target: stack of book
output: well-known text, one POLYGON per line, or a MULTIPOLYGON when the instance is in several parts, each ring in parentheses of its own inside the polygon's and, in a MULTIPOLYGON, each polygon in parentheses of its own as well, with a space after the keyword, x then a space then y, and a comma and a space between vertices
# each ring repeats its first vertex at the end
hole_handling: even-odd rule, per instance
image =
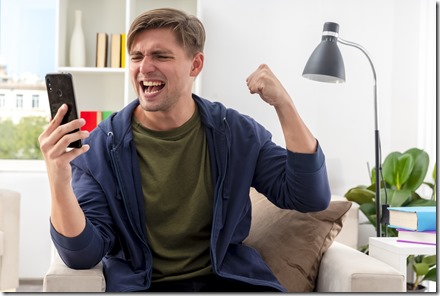
POLYGON ((85 130, 90 132, 97 127, 98 124, 103 120, 104 120, 110 116, 113 112, 114 111, 81 111, 80 113, 80 117, 84 119, 85 119, 86 123, 85 124, 81 129, 81 130, 85 130))
POLYGON ((96 39, 96 67, 101 67, 124 68, 125 66, 125 54, 126 34, 109 34, 102 32, 98 32, 96 39))
POLYGON ((423 207, 389 207, 389 227, 396 228, 398 232, 398 236, 397 241, 403 242, 423 244, 436 245, 436 206, 425 206, 423 207))

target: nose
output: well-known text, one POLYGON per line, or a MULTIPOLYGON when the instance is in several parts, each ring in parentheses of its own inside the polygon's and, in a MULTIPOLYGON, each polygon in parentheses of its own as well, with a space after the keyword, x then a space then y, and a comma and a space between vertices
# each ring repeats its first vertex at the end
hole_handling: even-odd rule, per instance
POLYGON ((146 74, 154 71, 155 69, 155 67, 152 60, 149 56, 144 56, 141 62, 140 63, 140 67, 139 71, 144 74, 146 74))

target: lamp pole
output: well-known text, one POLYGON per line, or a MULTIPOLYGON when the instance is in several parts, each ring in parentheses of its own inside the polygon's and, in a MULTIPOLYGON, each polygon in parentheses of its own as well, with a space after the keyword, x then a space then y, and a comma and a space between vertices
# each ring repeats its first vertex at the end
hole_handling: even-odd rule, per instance
POLYGON ((376 71, 372 60, 366 50, 359 44, 339 38, 339 24, 332 22, 326 22, 323 29, 321 43, 315 49, 307 62, 303 72, 303 77, 322 82, 338 83, 345 82, 345 69, 343 59, 337 44, 338 42, 345 45, 357 48, 362 51, 369 61, 373 73, 374 83, 374 109, 375 165, 376 168, 375 181, 376 188, 375 193, 376 219, 376 235, 381 238, 382 224, 388 224, 388 205, 381 202, 381 188, 380 184, 381 170, 381 155, 378 116, 377 81, 376 71))
POLYGON ((376 197, 376 236, 381 237, 381 206, 380 183, 381 164, 380 161, 380 142, 378 122, 378 113, 377 90, 377 80, 376 71, 372 60, 366 50, 362 46, 358 44, 353 42, 347 41, 341 38, 338 38, 337 41, 345 45, 354 47, 362 51, 367 58, 370 64, 373 73, 374 83, 374 116, 375 138, 375 159, 376 175, 375 173, 376 197))

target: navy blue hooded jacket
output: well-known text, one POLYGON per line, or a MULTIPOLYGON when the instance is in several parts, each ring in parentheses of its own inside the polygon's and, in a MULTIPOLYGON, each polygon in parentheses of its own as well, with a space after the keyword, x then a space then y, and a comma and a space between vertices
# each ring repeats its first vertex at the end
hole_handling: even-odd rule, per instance
MULTIPOLYGON (((220 104, 211 102, 193 95, 206 131, 214 187, 211 244, 211 260, 213 272, 220 276, 284 290, 256 250, 241 243, 249 234, 251 222, 251 204, 249 196, 249 187, 254 187, 280 208, 293 209, 303 212, 324 210, 329 205, 330 193, 324 156, 319 146, 314 154, 294 153, 274 144, 271 140, 271 134, 254 120, 220 104)), ((86 218, 86 226, 82 233, 72 239, 61 235, 51 226, 52 239, 63 261, 70 267, 76 269, 88 269, 103 261, 107 291, 139 291, 147 289, 150 285, 152 268, 152 257, 147 240, 144 211, 144 201, 137 154, 133 141, 131 126, 133 112, 139 103, 136 99, 119 112, 99 124, 86 141, 90 146, 90 150, 72 161, 72 187, 86 218)))

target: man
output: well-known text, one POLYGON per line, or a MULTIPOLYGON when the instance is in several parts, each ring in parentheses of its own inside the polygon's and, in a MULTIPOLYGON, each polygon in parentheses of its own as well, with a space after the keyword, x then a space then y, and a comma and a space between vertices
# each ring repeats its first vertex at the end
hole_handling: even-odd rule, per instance
POLYGON ((127 36, 127 46, 130 58, 130 78, 139 98, 102 123, 90 135, 85 131, 66 133, 84 125, 82 118, 60 126, 67 107, 63 105, 39 139, 47 168, 51 191, 51 235, 59 254, 68 266, 79 269, 90 268, 103 260, 107 291, 273 291, 284 290, 257 252, 241 243, 249 233, 251 218, 250 187, 254 187, 279 207, 305 212, 323 210, 328 206, 330 195, 323 154, 316 140, 301 119, 288 93, 266 65, 261 65, 246 81, 250 92, 259 94, 262 99, 275 108, 283 130, 287 150, 272 143, 270 133, 252 119, 220 104, 210 102, 191 93, 193 82, 203 68, 205 32, 202 23, 196 18, 174 9, 157 9, 141 14, 133 23, 127 36), (78 139, 86 139, 82 149, 65 150, 69 143, 78 139))

